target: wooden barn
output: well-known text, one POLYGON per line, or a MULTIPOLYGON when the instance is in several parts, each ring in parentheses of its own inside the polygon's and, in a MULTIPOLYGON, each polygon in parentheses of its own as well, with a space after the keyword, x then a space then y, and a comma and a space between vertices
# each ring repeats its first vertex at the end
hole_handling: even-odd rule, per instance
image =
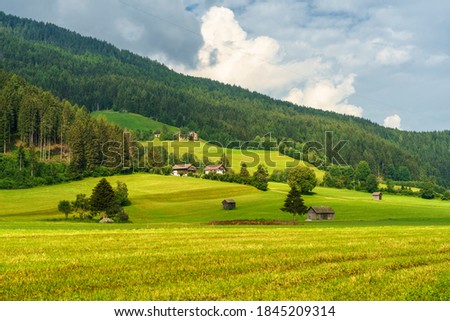
POLYGON ((204 168, 204 173, 207 174, 219 174, 221 175, 225 173, 226 171, 226 169, 224 165, 222 164, 218 164, 220 165, 209 165, 204 168))
POLYGON ((313 206, 308 209, 308 210, 306 214, 307 215, 307 219, 308 221, 319 220, 334 220, 335 216, 335 212, 334 211, 331 207, 327 206, 313 206))
POLYGON ((236 201, 232 199, 227 199, 229 200, 223 200, 222 202, 222 206, 224 210, 232 210, 236 208, 236 201))
POLYGON ((196 167, 191 164, 176 164, 178 165, 174 165, 172 169, 172 175, 177 176, 181 176, 186 175, 190 173, 196 173, 197 169, 196 167))
POLYGON ((373 200, 381 201, 382 199, 382 192, 375 192, 371 195, 373 196, 373 200))

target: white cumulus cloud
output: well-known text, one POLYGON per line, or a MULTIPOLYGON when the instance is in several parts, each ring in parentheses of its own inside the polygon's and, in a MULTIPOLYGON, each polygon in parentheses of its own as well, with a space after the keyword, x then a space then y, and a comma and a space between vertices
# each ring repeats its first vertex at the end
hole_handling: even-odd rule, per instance
POLYGON ((355 93, 355 89, 353 83, 356 76, 352 74, 347 77, 338 81, 324 80, 308 84, 303 90, 301 89, 295 88, 291 90, 285 100, 296 104, 303 105, 320 109, 350 115, 361 117, 363 113, 363 108, 348 103, 347 101, 348 97, 355 93))
POLYGON ((210 78, 269 94, 277 93, 286 100, 294 103, 350 115, 362 116, 363 109, 347 103, 347 98, 356 92, 353 83, 356 77, 353 73, 346 77, 332 75, 331 64, 316 57, 311 57, 297 60, 283 61, 283 51, 278 41, 270 37, 262 36, 251 38, 240 25, 232 11, 223 7, 212 7, 202 18, 202 24, 201 31, 204 43, 198 55, 199 65, 196 69, 182 71, 192 75, 210 78), (309 79, 323 79, 312 84, 309 79))
POLYGON ((322 59, 313 57, 299 61, 282 62, 282 51, 278 42, 270 37, 262 36, 251 38, 243 29, 235 18, 233 11, 223 7, 212 7, 202 18, 201 32, 204 43, 198 54, 199 64, 195 69, 186 69, 181 71, 192 75, 214 79, 225 83, 237 85, 250 89, 270 94, 284 90, 286 86, 292 86, 292 82, 303 82, 330 68, 329 64, 322 61, 322 59))
POLYGON ((399 115, 395 114, 396 115, 389 116, 385 118, 384 122, 384 126, 390 128, 395 128, 400 129, 401 127, 401 118, 399 115))

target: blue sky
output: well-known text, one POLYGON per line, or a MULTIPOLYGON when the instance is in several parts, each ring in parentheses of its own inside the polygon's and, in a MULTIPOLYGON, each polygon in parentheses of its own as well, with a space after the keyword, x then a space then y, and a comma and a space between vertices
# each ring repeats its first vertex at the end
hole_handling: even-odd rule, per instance
POLYGON ((450 2, 441 0, 428 1, 322 0, 299 1, 289 0, 209 0, 205 1, 185 0, 43 0, 38 2, 29 0, 0 0, 0 10, 8 13, 53 23, 81 33, 103 39, 121 48, 125 48, 165 63, 175 70, 183 73, 211 78, 261 92, 277 98, 308 106, 367 118, 382 125, 417 131, 450 129, 450 19, 446 18, 450 10, 450 2))

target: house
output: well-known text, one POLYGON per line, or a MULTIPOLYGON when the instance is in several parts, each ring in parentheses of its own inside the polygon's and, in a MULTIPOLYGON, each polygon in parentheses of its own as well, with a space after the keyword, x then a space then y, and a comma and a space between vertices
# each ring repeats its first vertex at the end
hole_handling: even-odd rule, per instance
POLYGON ((373 200, 381 201, 382 199, 382 193, 380 192, 375 192, 371 195, 373 196, 373 200))
POLYGON ((229 200, 224 200, 222 201, 222 205, 224 210, 232 210, 236 208, 236 201, 232 199, 227 199, 229 200))
POLYGON ((197 170, 197 168, 191 164, 176 164, 178 165, 174 165, 172 169, 172 175, 177 176, 181 176, 186 175, 190 173, 194 174, 197 170))
POLYGON ((221 175, 225 173, 226 171, 226 169, 224 165, 222 164, 218 164, 220 165, 209 165, 204 168, 204 173, 207 174, 219 174, 221 175))
POLYGON ((307 219, 308 221, 319 220, 334 220, 335 216, 335 212, 334 211, 331 207, 325 206, 313 206, 308 209, 308 210, 306 214, 307 215, 307 219))
POLYGON ((154 135, 155 138, 160 138, 161 134, 160 132, 155 132, 154 135))
POLYGON ((198 133, 194 131, 190 131, 187 135, 184 135, 180 132, 175 135, 178 142, 196 141, 200 140, 199 139, 199 137, 198 133))

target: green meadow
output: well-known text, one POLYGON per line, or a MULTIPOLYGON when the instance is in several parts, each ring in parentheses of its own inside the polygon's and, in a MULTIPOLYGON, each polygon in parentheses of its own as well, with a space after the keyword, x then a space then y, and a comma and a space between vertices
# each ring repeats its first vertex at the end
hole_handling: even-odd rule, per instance
MULTIPOLYGON (((141 142, 146 148, 148 143, 158 146, 164 145, 169 153, 175 153, 179 158, 186 153, 191 153, 195 155, 198 160, 202 161, 204 157, 208 157, 210 161, 215 162, 220 161, 220 157, 225 154, 231 163, 231 167, 235 172, 239 172, 242 161, 248 165, 248 169, 250 173, 254 172, 259 164, 264 164, 271 174, 276 169, 281 170, 299 165, 303 165, 308 166, 315 171, 317 177, 321 180, 324 176, 324 172, 304 162, 295 160, 290 157, 281 154, 277 151, 249 150, 232 149, 211 144, 203 140, 195 142, 161 141, 157 138, 150 142, 141 142)), ((164 124, 172 132, 179 132, 178 128, 162 123, 141 115, 130 113, 123 113, 107 110, 103 111, 98 111, 91 113, 95 117, 104 117, 107 121, 115 124, 122 128, 126 128, 131 130, 150 131, 162 130, 164 124)))
POLYGON ((276 150, 247 150, 227 148, 211 144, 202 140, 194 142, 161 141, 156 139, 150 143, 155 146, 159 146, 163 145, 169 153, 173 153, 180 157, 186 153, 194 154, 198 160, 203 160, 203 157, 207 157, 211 162, 220 162, 221 156, 225 155, 231 164, 230 166, 234 172, 239 173, 240 169, 242 163, 246 163, 248 171, 252 173, 256 170, 259 164, 263 164, 267 167, 269 174, 276 170, 283 170, 287 168, 292 168, 298 166, 308 166, 314 171, 318 179, 322 181, 325 172, 303 161, 297 160, 282 154, 276 150))
POLYGON ((135 130, 153 131, 162 130, 165 125, 170 131, 177 132, 178 130, 177 128, 157 121, 153 119, 136 114, 127 112, 122 113, 109 110, 103 110, 101 111, 92 112, 92 116, 97 118, 102 117, 106 119, 109 122, 116 124, 121 128, 125 128, 135 130))
POLYGON ((218 220, 292 220, 291 216, 279 210, 289 188, 286 184, 271 183, 269 191, 263 192, 249 186, 183 177, 172 177, 144 174, 108 177, 113 186, 117 180, 127 183, 132 206, 126 208, 132 222, 125 224, 82 223, 71 220, 65 221, 56 208, 60 200, 74 198, 77 193, 89 194, 99 179, 92 178, 60 185, 40 187, 27 190, 0 191, 0 300, 450 300, 450 203, 439 200, 428 201, 412 197, 386 195, 381 202, 373 201, 368 193, 317 187, 312 195, 304 196, 306 205, 330 205, 336 210, 336 221, 304 222, 295 226, 210 226, 208 222, 218 220), (222 211, 221 202, 225 198, 235 198, 238 208, 233 211, 222 211))

